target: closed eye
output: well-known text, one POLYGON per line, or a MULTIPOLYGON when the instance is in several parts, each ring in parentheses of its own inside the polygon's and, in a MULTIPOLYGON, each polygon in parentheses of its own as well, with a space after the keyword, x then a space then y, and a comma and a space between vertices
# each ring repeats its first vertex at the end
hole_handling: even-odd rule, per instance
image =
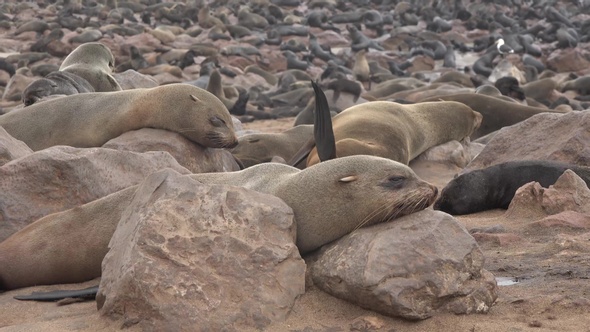
POLYGON ((385 182, 381 184, 381 186, 394 189, 398 189, 403 187, 405 185, 407 178, 402 176, 393 176, 388 178, 385 182))
POLYGON ((222 127, 226 125, 226 124, 224 120, 219 118, 220 117, 213 117, 208 121, 215 127, 222 127))

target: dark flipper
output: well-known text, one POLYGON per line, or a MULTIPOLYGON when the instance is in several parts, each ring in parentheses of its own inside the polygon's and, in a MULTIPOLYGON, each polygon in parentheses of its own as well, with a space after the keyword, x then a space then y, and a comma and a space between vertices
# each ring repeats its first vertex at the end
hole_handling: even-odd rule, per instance
POLYGON ((315 102, 314 135, 318 156, 320 161, 324 161, 336 158, 335 139, 332 124, 330 109, 325 95, 321 89, 316 83, 312 81, 312 86, 315 93, 315 102))
POLYGON ((30 295, 14 296, 15 299, 20 300, 49 301, 56 301, 61 300, 65 298, 82 298, 86 299, 91 300, 95 299, 99 286, 94 286, 79 290, 62 290, 47 292, 34 292, 30 295))

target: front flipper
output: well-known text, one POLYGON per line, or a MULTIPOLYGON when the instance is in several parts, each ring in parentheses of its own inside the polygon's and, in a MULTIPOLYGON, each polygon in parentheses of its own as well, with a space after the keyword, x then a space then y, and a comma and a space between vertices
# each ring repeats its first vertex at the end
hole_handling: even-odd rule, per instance
POLYGON ((95 299, 99 286, 94 286, 79 290, 62 290, 47 292, 34 292, 29 295, 14 296, 15 299, 20 300, 45 301, 56 301, 61 300, 65 298, 82 298, 86 299, 91 300, 95 299))

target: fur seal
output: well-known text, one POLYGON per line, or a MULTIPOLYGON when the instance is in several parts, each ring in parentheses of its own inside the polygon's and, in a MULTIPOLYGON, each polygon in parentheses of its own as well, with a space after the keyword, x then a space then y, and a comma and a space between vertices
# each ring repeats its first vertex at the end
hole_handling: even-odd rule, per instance
POLYGON ((553 112, 547 109, 527 106, 493 97, 482 94, 470 93, 463 93, 461 94, 447 95, 424 99, 423 102, 432 101, 454 101, 462 103, 466 105, 483 116, 481 126, 471 135, 471 139, 476 139, 499 129, 503 127, 512 125, 522 121, 534 115, 544 112, 553 112))
POLYGON ((94 88, 96 92, 120 91, 121 88, 115 79, 111 75, 115 65, 115 59, 109 48, 102 44, 97 42, 83 44, 79 46, 66 57, 58 70, 75 74, 87 80, 94 88))
POLYGON ((49 74, 45 77, 33 82, 26 87, 22 94, 22 101, 25 106, 29 106, 35 103, 45 97, 55 95, 71 95, 81 93, 96 92, 89 82, 80 76, 67 72, 61 71, 57 71, 49 74))
MULTIPOLYGON (((464 104, 454 102, 436 103, 422 103, 406 105, 385 101, 373 101, 350 107, 337 115, 332 120, 336 146, 336 156, 341 157, 362 154, 384 157, 407 165, 410 161, 429 148, 453 140, 461 140, 470 136, 481 123, 482 116, 464 104)), ((317 164, 319 160, 315 146, 309 154, 307 161, 307 167, 317 164)))
MULTIPOLYGON (((271 161, 273 157, 278 156, 286 160, 290 160, 295 154, 309 139, 313 137, 313 125, 299 125, 279 133, 257 133, 249 134, 239 137, 237 146, 230 151, 246 167, 250 167, 262 163, 271 161)), ((295 165, 299 168, 304 168, 305 164, 300 165, 295 165)))
POLYGON ((147 127, 169 130, 177 132, 194 142, 206 147, 229 148, 236 146, 237 142, 231 117, 224 105, 211 93, 188 84, 171 84, 148 89, 138 89, 110 92, 77 94, 40 102, 0 116, 0 124, 10 135, 24 142, 35 151, 56 145, 68 145, 78 147, 100 147, 109 140, 125 132, 147 127))
MULTIPOLYGON (((305 254, 362 227, 392 220, 397 217, 419 211, 432 204, 437 194, 437 188, 419 178, 408 166, 383 158, 372 156, 352 156, 327 161, 304 170, 277 163, 265 163, 235 172, 207 173, 187 175, 196 180, 208 184, 228 184, 274 195, 282 199, 293 209, 297 227, 296 243, 300 252, 305 254)), ((101 263, 108 249, 108 244, 123 212, 133 198, 138 186, 134 186, 73 209, 49 215, 31 224, 0 243, 0 289, 14 289, 33 285, 80 282, 99 277, 101 273, 101 263)), ((152 174, 148 180, 163 182, 170 170, 152 174)))
POLYGON ((368 82, 368 90, 371 86, 371 80, 370 82, 371 75, 370 68, 367 60, 365 55, 367 51, 363 49, 357 52, 355 56, 355 61, 352 69, 355 79, 362 82, 368 82))
POLYGON ((555 183, 565 170, 570 169, 578 175, 590 186, 590 168, 552 161, 526 160, 528 161, 512 161, 491 166, 484 169, 476 170, 460 175, 448 183, 443 189, 440 196, 434 204, 434 208, 454 215, 468 214, 498 208, 507 209, 515 194, 516 190, 525 184, 534 181, 538 182, 545 188, 555 183))

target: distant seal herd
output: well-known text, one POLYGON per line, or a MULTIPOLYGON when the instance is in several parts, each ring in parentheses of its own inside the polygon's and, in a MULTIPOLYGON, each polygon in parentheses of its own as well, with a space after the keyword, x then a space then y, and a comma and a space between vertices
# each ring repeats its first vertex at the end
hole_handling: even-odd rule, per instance
MULTIPOLYGON (((200 63, 200 77, 194 81, 125 90, 115 76, 115 56, 109 47, 92 39, 80 44, 62 61, 58 69, 29 84, 22 92, 22 105, 0 116, 0 126, 35 151, 58 145, 95 148, 126 132, 147 127, 173 131, 204 147, 229 149, 245 169, 238 172, 194 174, 190 177, 204 183, 236 185, 277 196, 293 208, 297 225, 297 246, 303 255, 360 228, 431 207, 456 215, 507 207, 519 186, 535 180, 548 187, 568 168, 590 183, 589 167, 545 161, 510 162, 459 175, 440 191, 418 177, 407 164, 428 149, 447 142, 476 140, 542 112, 563 112, 586 109, 585 99, 590 98, 590 76, 572 74, 553 80, 559 73, 545 70, 537 59, 522 61, 535 79, 526 84, 509 75, 489 83, 497 55, 520 64, 519 54, 539 57, 533 40, 556 40, 556 48, 571 49, 587 38, 575 33, 577 26, 566 15, 572 8, 544 10, 555 28, 532 27, 524 31, 510 16, 485 14, 486 2, 452 8, 438 1, 434 9, 420 11, 424 19, 428 19, 427 31, 403 32, 419 20, 420 4, 383 2, 380 8, 396 7, 386 11, 353 9, 343 2, 337 4, 309 2, 308 6, 327 7, 322 11, 311 9, 307 16, 285 15, 288 7, 299 6, 299 1, 272 2, 250 9, 233 7, 238 24, 230 24, 226 13, 218 15, 205 5, 177 13, 184 4, 139 6, 136 12, 131 3, 106 16, 119 23, 110 28, 124 35, 124 20, 165 20, 189 31, 194 19, 212 41, 252 38, 254 45, 276 46, 274 53, 282 53, 285 69, 279 76, 263 59, 264 53, 256 47, 230 44, 216 49, 201 43, 177 59, 179 71, 194 64, 198 54, 210 52, 250 63, 241 70, 210 55, 200 63), (231 115, 246 121, 285 114, 292 117, 305 110, 308 114, 298 120, 298 125, 282 133, 236 133, 231 115), (435 37, 453 30, 452 20, 481 29, 505 28, 505 37, 493 32, 474 41, 472 46, 435 37), (241 75, 254 75, 277 88, 266 92, 253 84, 247 88, 221 81, 241 75), (319 42, 335 36, 321 33, 347 31, 350 38, 350 52, 344 53, 319 42), (464 50, 482 53, 470 68, 457 69, 457 52, 464 50), (438 79, 428 83, 427 70, 411 70, 415 66, 434 64, 440 62, 433 72, 438 79), (294 38, 284 42, 286 36, 300 36, 309 42, 309 54, 299 57, 308 47, 294 38), (391 26, 390 39, 383 39, 385 26, 391 26), (404 38, 393 39, 396 28, 404 38), (310 69, 321 61, 322 71, 310 69), (337 12, 330 20, 325 11, 337 12), (392 56, 405 50, 407 57, 392 56), (348 107, 338 108, 346 98, 348 107), (331 94, 327 99, 320 87, 331 94), (291 24, 276 24, 279 19, 291 24)), ((135 186, 76 208, 42 217, 0 243, 0 291, 36 285, 87 281, 101 275, 100 266, 122 211, 134 195, 135 186)), ((130 47, 130 67, 139 71, 150 65, 136 46, 130 47)), ((541 7, 519 5, 510 10, 515 17, 535 17, 543 13, 541 7)), ((19 27, 18 33, 47 31, 50 26, 39 21, 19 27)), ((0 58, 0 68, 13 77, 17 72, 9 60, 0 58)), ((151 35, 167 38, 169 30, 150 29, 151 35)), ((96 14, 79 2, 88 17, 96 14)), ((58 39, 46 37, 43 48, 58 39)), ((82 27, 84 22, 71 23, 82 27)))

